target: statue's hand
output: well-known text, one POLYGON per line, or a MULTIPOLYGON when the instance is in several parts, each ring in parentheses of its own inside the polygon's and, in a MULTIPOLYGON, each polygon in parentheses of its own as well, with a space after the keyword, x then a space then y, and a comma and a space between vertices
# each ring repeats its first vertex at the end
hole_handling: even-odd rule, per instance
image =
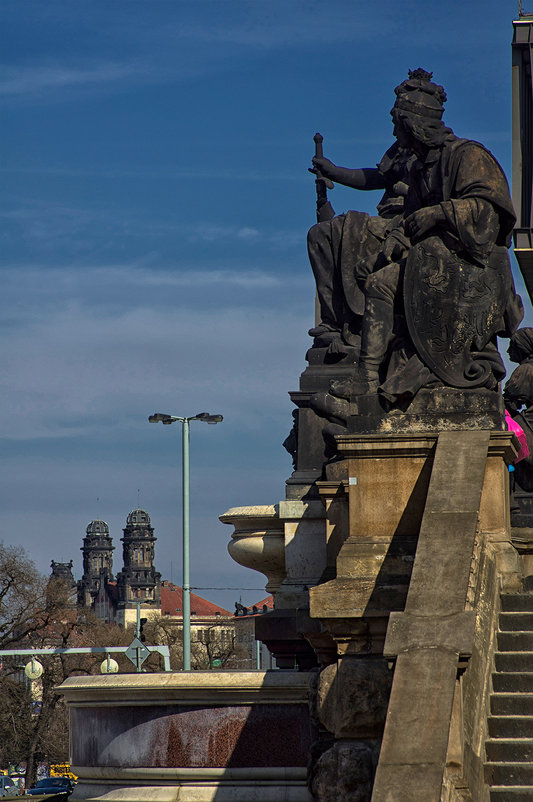
POLYGON ((405 232, 415 241, 420 240, 424 235, 438 224, 445 221, 444 213, 439 205, 423 208, 413 213, 407 217, 404 223, 405 232))
POLYGON ((406 183, 402 181, 397 181, 393 186, 392 190, 395 195, 405 197, 408 193, 409 187, 406 183))
POLYGON ((319 157, 315 156, 312 160, 314 170, 313 168, 311 171, 317 173, 317 172, 321 173, 324 177, 331 178, 334 170, 335 166, 330 160, 323 157, 319 157))
POLYGON ((383 244, 382 252, 387 262, 392 262, 401 260, 408 249, 409 244, 400 229, 395 229, 388 235, 383 244))

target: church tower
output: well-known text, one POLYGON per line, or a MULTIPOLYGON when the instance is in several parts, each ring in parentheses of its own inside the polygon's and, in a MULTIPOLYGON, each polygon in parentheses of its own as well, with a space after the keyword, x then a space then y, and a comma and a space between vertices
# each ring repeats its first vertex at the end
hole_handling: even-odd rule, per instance
POLYGON ((156 571, 154 564, 154 545, 156 540, 149 515, 143 509, 135 509, 128 515, 122 540, 123 546, 123 569, 117 576, 118 612, 123 624, 127 625, 135 620, 136 603, 140 602, 144 606, 160 609, 160 598, 161 574, 156 571))
POLYGON ((102 582, 108 582, 113 580, 112 568, 113 564, 112 552, 114 550, 107 523, 98 519, 90 522, 86 530, 86 536, 83 541, 82 551, 83 555, 83 577, 78 583, 78 605, 86 607, 93 606, 96 597, 102 582))

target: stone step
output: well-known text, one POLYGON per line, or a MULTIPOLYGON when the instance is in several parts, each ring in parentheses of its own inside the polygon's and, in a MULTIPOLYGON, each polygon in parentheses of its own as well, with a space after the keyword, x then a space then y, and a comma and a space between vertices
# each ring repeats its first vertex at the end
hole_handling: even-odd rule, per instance
POLYGON ((533 651, 533 632, 526 631, 512 632, 497 632, 498 651, 533 651))
POLYGON ((510 594, 501 594, 501 607, 502 611, 507 612, 507 611, 512 612, 522 611, 533 612, 533 593, 514 593, 510 594))
POLYGON ((533 693, 533 672, 498 672, 492 674, 492 684, 494 692, 533 693))
POLYGON ((522 651, 518 652, 495 652, 495 667, 498 672, 526 672, 533 671, 533 652, 522 651))
POLYGON ((502 631, 533 631, 533 612, 501 612, 499 616, 499 629, 502 631))
POLYGON ((493 786, 490 790, 490 802, 532 802, 533 798, 533 785, 528 786, 493 786))
POLYGON ((510 693, 492 693, 490 700, 490 706, 492 715, 501 716, 526 716, 533 715, 533 694, 521 693, 522 694, 510 693))
POLYGON ((533 715, 529 716, 511 716, 504 715, 500 716, 488 716, 488 730, 490 738, 533 738, 533 715))
POLYGON ((485 744, 487 760, 491 762, 514 763, 533 762, 533 738, 498 738, 496 739, 488 739, 485 744))
POLYGON ((529 762, 489 762, 485 763, 485 778, 490 787, 497 786, 533 786, 533 763, 529 762))

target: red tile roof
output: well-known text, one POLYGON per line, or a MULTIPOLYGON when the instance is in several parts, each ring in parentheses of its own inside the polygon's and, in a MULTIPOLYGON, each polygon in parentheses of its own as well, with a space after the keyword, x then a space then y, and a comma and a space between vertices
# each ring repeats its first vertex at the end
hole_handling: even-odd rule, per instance
POLYGON ((240 603, 236 604, 236 611, 233 615, 240 617, 252 617, 256 615, 261 615, 274 609, 274 603, 273 596, 271 595, 264 599, 246 607, 240 603))
MULTIPOLYGON (((183 591, 181 587, 164 580, 161 584, 161 614, 181 617, 183 606, 183 591)), ((217 615, 228 617, 232 617, 233 613, 191 592, 190 599, 191 614, 195 614, 199 617, 214 617, 217 615)))
POLYGON ((274 602, 273 595, 270 595, 264 599, 253 604, 251 607, 255 607, 262 610, 264 605, 270 609, 274 609, 274 602))

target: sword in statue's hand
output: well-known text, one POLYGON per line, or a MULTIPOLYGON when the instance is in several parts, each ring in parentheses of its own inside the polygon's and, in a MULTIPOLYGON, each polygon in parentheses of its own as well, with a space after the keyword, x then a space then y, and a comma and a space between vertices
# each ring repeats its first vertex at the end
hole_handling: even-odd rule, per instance
MULTIPOLYGON (((327 196, 327 189, 334 189, 334 184, 332 180, 323 175, 317 167, 313 167, 308 170, 315 175, 315 180, 317 200, 317 221, 320 222, 328 220, 334 216, 334 212, 327 196)), ((313 137, 315 144, 315 158, 323 159, 323 136, 317 132, 313 137)))

